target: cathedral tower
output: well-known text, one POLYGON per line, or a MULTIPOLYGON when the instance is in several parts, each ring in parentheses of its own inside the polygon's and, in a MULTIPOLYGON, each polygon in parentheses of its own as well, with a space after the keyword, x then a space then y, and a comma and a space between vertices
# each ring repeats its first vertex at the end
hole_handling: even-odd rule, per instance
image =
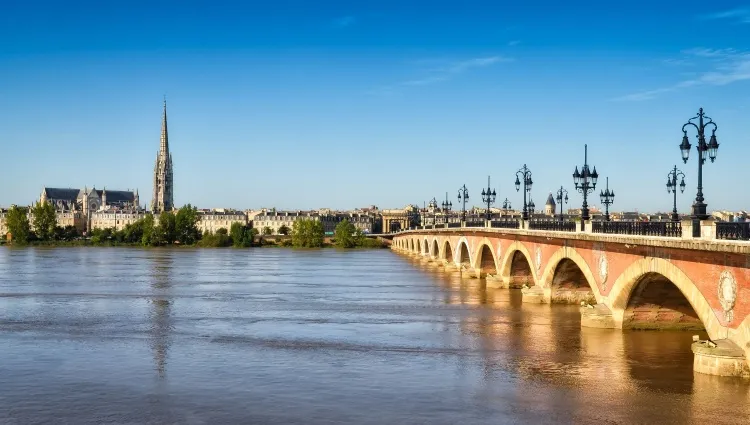
POLYGON ((173 179, 172 158, 169 149, 168 138, 167 121, 166 100, 164 100, 160 146, 156 160, 154 172, 154 189, 151 207, 152 212, 159 213, 166 211, 170 211, 174 208, 173 199, 173 179))

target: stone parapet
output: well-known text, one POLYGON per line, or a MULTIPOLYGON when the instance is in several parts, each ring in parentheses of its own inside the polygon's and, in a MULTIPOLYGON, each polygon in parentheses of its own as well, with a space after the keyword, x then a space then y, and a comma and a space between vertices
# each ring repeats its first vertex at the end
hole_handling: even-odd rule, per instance
POLYGON ((738 241, 707 239, 686 239, 669 237, 609 234, 553 231, 494 228, 449 228, 447 229, 411 230, 400 233, 395 237, 421 234, 430 235, 440 234, 453 235, 483 235, 488 237, 502 235, 524 236, 595 242, 614 243, 636 246, 651 246, 655 247, 733 253, 750 255, 750 241, 738 241))

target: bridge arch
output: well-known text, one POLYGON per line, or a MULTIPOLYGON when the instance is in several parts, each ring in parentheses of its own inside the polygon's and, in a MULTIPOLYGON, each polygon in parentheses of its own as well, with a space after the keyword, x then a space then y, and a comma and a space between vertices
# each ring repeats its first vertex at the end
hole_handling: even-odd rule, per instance
POLYGON ((485 276, 489 274, 493 275, 497 275, 499 270, 497 258, 491 244, 487 241, 483 241, 475 251, 473 264, 475 264, 481 276, 485 276))
POLYGON ((417 239, 416 244, 416 251, 415 251, 417 254, 421 254, 422 252, 422 247, 421 240, 419 239, 417 239))
POLYGON ((446 239, 443 244, 443 248, 440 254, 441 259, 442 259, 448 262, 453 263, 454 261, 453 250, 452 250, 450 242, 446 239))
POLYGON ((414 240, 413 238, 409 238, 409 250, 413 252, 415 248, 414 244, 414 240))
POLYGON ((429 255, 429 248, 430 246, 427 238, 425 237, 423 241, 422 248, 423 251, 421 252, 425 255, 429 255))
MULTIPOLYGON (((634 301, 637 301, 636 297, 645 298, 653 297, 660 287, 667 291, 672 288, 676 288, 692 309, 711 339, 726 338, 726 331, 708 302, 694 283, 683 271, 667 260, 662 258, 651 257, 638 260, 628 267, 616 280, 609 295, 610 305, 616 327, 629 327, 633 317, 625 318, 626 314, 633 314, 634 301)), ((672 302, 670 304, 678 314, 684 313, 684 309, 678 303, 672 302)), ((666 296, 671 298, 671 294, 667 293, 666 296)))
POLYGON ((430 256, 433 258, 437 259, 439 256, 439 248, 437 238, 434 238, 432 242, 431 247, 430 256))
POLYGON ((529 286, 534 286, 536 282, 531 260, 532 256, 524 244, 518 241, 514 241, 509 247, 506 252, 500 271, 500 275, 505 283, 506 281, 512 287, 519 287, 525 284, 529 286))
POLYGON ((550 301, 577 304, 583 301, 600 303, 602 298, 594 276, 587 262, 574 248, 565 246, 557 250, 549 259, 540 280, 541 286, 550 292, 550 301))
POLYGON ((471 256, 469 248, 468 242, 465 237, 462 237, 457 244, 455 262, 459 267, 464 267, 468 269, 472 267, 471 260, 471 256))

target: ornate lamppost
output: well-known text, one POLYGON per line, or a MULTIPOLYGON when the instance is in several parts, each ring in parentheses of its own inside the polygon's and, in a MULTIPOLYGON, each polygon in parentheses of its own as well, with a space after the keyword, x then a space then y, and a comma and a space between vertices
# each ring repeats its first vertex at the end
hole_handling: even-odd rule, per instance
POLYGON ((563 203, 568 203, 568 191, 561 186, 559 190, 557 191, 556 200, 557 202, 560 206, 560 218, 561 222, 564 218, 563 209, 563 203))
POLYGON ((448 192, 446 192, 446 199, 441 204, 443 211, 447 213, 448 212, 452 209, 452 201, 451 203, 448 199, 448 192))
POLYGON ((530 193, 533 183, 531 175, 531 171, 527 167, 525 163, 524 165, 516 174, 515 187, 518 193, 521 186, 521 180, 519 179, 519 175, 523 180, 523 185, 524 191, 522 217, 524 221, 528 219, 527 203, 526 199, 528 194, 530 199, 530 193))
POLYGON ((453 203, 448 200, 448 192, 446 192, 446 200, 441 203, 443 214, 444 212, 445 218, 445 222, 448 223, 449 214, 451 209, 452 209, 452 204, 453 203))
POLYGON ((533 215, 535 212, 535 205, 532 199, 530 198, 528 202, 527 208, 528 216, 533 216, 533 215))
POLYGON ((469 199, 469 195, 468 190, 464 184, 458 191, 458 201, 462 203, 462 221, 466 222, 466 203, 469 199))
POLYGON ((427 214, 430 210, 432 213, 432 223, 433 227, 436 224, 438 204, 435 197, 433 197, 429 202, 427 206, 428 209, 426 209, 425 214, 427 214))
POLYGON ((483 189, 481 194, 483 202, 487 204, 486 215, 486 220, 491 220, 491 212, 490 208, 492 203, 494 203, 496 198, 496 191, 490 188, 490 176, 488 176, 488 185, 487 190, 483 189))
POLYGON ((613 204, 615 195, 613 191, 608 188, 608 176, 606 182, 606 188, 604 191, 600 191, 600 197, 601 201, 605 206, 605 221, 610 221, 609 210, 609 205, 613 204))
POLYGON ((587 145, 585 145, 585 155, 584 164, 580 172, 579 171, 577 165, 573 174, 575 189, 583 194, 583 198, 581 220, 581 229, 585 231, 585 221, 590 220, 587 198, 588 194, 594 191, 595 189, 598 178, 598 174, 594 165, 593 171, 590 170, 587 161, 587 145))
POLYGON ((505 213, 507 216, 508 210, 512 209, 511 204, 511 203, 506 197, 502 204, 502 207, 505 213))
POLYGON ((696 219, 703 220, 708 219, 707 206, 704 202, 702 182, 702 169, 707 156, 714 163, 719 145, 716 138, 715 133, 718 127, 707 115, 706 117, 701 107, 697 116, 692 118, 682 127, 683 133, 683 138, 680 146, 683 162, 687 163, 691 146, 687 134, 686 127, 691 126, 696 127, 698 143, 696 147, 699 155, 698 162, 698 182, 697 195, 695 201, 692 206, 692 217, 696 219), (713 126, 710 141, 706 144, 705 137, 705 129, 710 126, 713 126), (692 121, 698 119, 697 124, 692 121))
POLYGON ((685 193, 684 192, 686 185, 684 180, 685 176, 683 172, 677 169, 676 164, 673 169, 668 174, 668 179, 666 184, 668 193, 673 193, 673 211, 671 215, 671 221, 679 221, 679 215, 677 211, 676 203, 677 195, 677 178, 680 177, 681 181, 679 185, 680 191, 681 193, 685 193))

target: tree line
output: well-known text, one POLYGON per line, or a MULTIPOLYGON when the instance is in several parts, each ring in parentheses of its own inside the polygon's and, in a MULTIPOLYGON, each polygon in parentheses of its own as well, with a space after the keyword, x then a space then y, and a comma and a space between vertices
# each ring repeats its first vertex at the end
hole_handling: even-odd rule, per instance
MULTIPOLYGON (((175 244, 208 247, 249 247, 263 244, 263 238, 257 238, 259 234, 256 229, 240 223, 233 223, 229 230, 221 228, 214 233, 201 233, 198 227, 199 218, 196 207, 187 204, 175 213, 163 213, 156 217, 150 213, 121 229, 109 228, 92 230, 89 235, 91 244, 123 244, 147 246, 165 246, 175 244)), ((56 211, 50 202, 40 202, 29 208, 13 206, 7 211, 6 222, 13 243, 24 244, 31 242, 66 242, 80 240, 82 236, 74 226, 61 227, 57 225, 56 211)), ((277 232, 283 235, 291 234, 291 238, 281 242, 281 246, 291 246, 301 248, 317 248, 325 246, 325 233, 323 223, 315 220, 297 220, 291 229, 285 226, 277 232)), ((337 226, 334 233, 333 245, 340 248, 371 247, 383 247, 380 241, 369 239, 348 220, 343 220, 337 226)), ((270 235, 272 230, 264 227, 262 235, 270 235)))

